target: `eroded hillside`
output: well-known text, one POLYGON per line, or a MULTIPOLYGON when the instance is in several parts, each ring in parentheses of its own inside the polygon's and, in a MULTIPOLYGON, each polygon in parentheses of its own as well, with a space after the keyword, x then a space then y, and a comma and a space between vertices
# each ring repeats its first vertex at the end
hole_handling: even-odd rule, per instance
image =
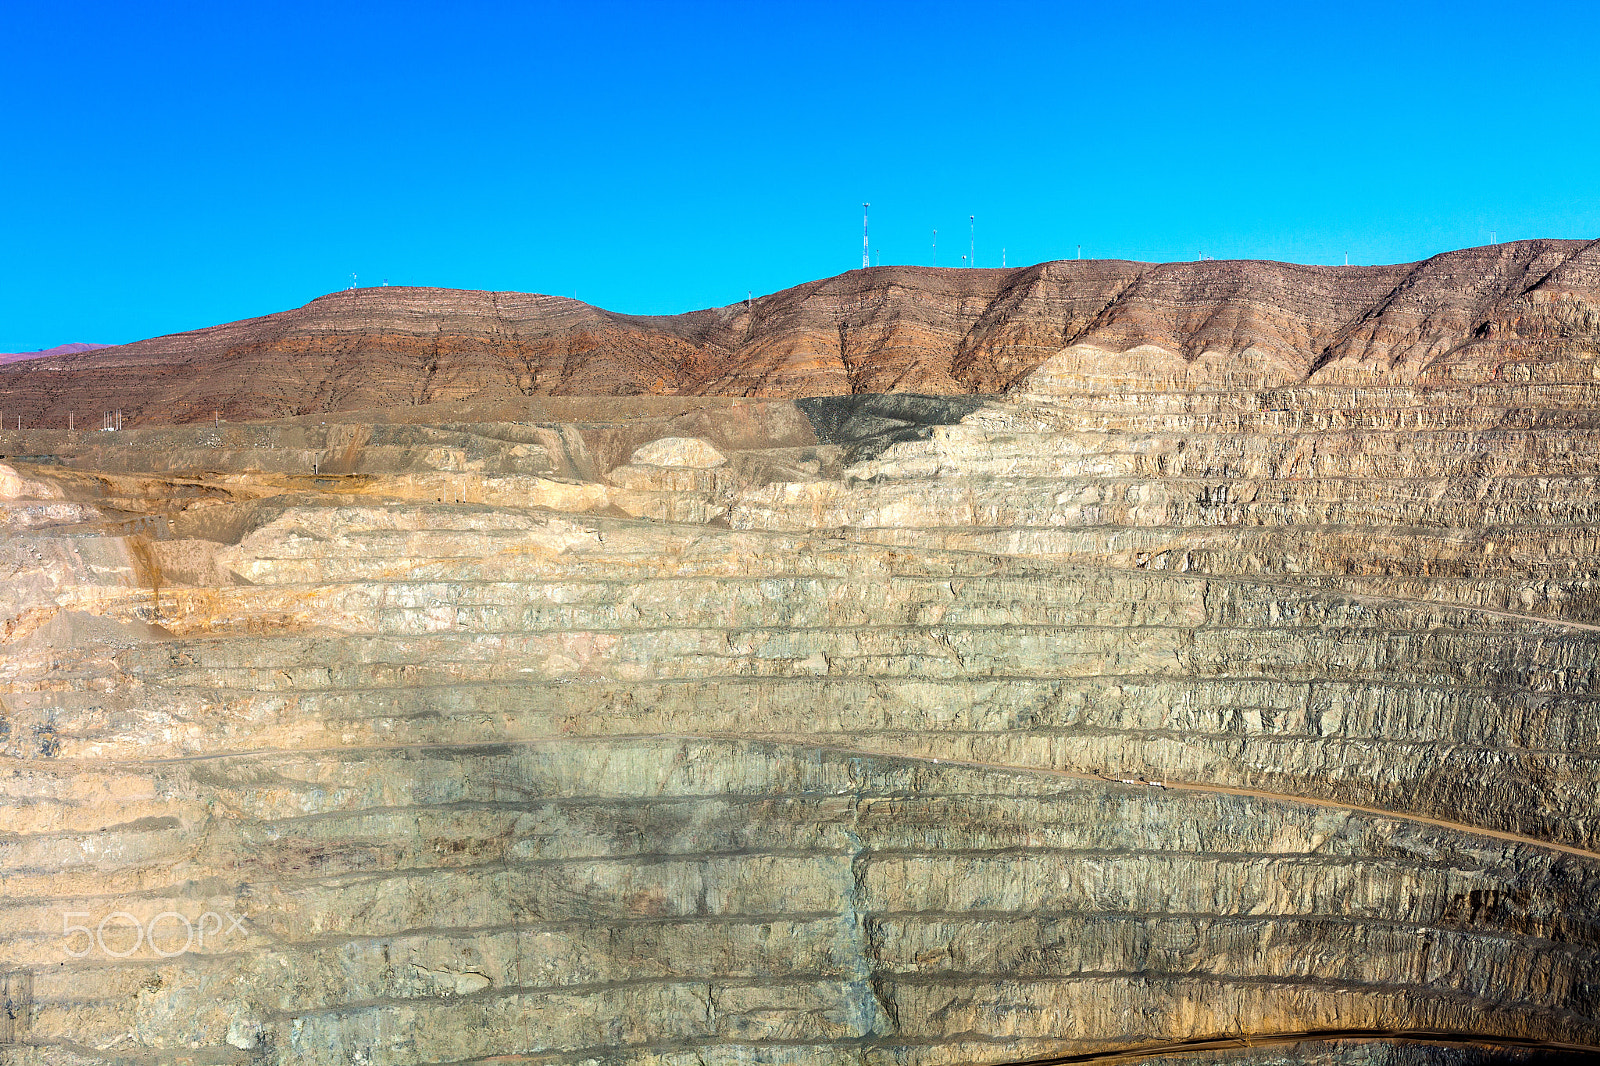
POLYGON ((624 316, 554 296, 414 288, 359 288, 324 296, 297 310, 79 355, 0 367, 0 396, 8 416, 34 428, 97 427, 104 412, 121 409, 125 426, 256 419, 455 402, 516 402, 529 397, 661 394, 783 398, 898 391, 939 394, 1002 393, 1065 349, 1080 380, 1165 381, 1175 388, 1280 387, 1306 381, 1405 385, 1503 380, 1508 364, 1543 380, 1570 356, 1568 341, 1592 333, 1600 284, 1600 244, 1576 241, 1527 241, 1447 253, 1421 263, 1379 267, 1313 267, 1250 261, 1150 264, 1115 261, 1060 261, 1011 270, 864 269, 724 308, 663 317, 624 316))
MULTIPOLYGON (((1077 266, 971 274, 969 284, 1005 283, 942 335, 951 393, 779 398, 494 396, 228 424, 137 425, 119 432, 0 431, 0 790, 0 1056, 9 1062, 1006 1064, 1036 1060, 1368 1064, 1585 1060, 1600 1050, 1600 334, 1590 245, 1532 241, 1401 268, 1322 271, 1261 265, 1109 266, 1075 311, 1031 293, 1077 266)), ((886 269, 826 281, 793 301, 794 337, 841 336, 812 302, 886 269)), ((744 349, 715 379, 777 381, 744 349)), ((711 349, 682 319, 679 342, 711 349)))

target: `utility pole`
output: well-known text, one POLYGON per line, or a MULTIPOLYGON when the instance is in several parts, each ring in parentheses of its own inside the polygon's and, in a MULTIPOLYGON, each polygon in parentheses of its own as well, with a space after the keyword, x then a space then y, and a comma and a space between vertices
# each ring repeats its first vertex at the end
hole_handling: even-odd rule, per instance
POLYGON ((870 262, 868 252, 868 210, 871 204, 863 202, 863 254, 862 267, 866 268, 870 266, 870 262))

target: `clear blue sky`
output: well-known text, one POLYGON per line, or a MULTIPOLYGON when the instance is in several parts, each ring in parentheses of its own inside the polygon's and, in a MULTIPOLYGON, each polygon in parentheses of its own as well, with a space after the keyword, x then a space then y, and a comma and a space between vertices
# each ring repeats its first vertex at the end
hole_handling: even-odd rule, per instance
POLYGON ((940 265, 959 265, 974 213, 979 267, 1075 256, 1157 260, 1245 257, 1328 263, 1406 261, 1491 239, 1600 236, 1600 4, 1211 3, 727 4, 61 4, 0 0, 0 352, 75 341, 121 342, 294 307, 349 280, 553 292, 621 311, 656 314, 723 304, 860 266, 860 202, 872 201, 872 236, 883 263, 928 263, 937 227, 940 265))

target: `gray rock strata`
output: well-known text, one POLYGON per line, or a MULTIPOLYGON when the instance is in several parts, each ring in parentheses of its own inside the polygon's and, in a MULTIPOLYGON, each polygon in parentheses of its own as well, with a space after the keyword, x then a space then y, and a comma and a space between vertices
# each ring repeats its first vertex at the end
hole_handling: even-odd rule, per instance
POLYGON ((1314 384, 1194 388, 1163 375, 1183 353, 1128 349, 1113 381, 1081 346, 1061 348, 1004 396, 803 401, 606 400, 483 414, 452 406, 383 417, 0 436, 0 1063, 498 1063, 680 1066, 741 1063, 887 1066, 1048 1061, 1396 1066, 1582 1060, 1600 1050, 1600 443, 1593 316, 1561 307, 1562 340, 1474 382, 1366 383, 1356 371, 1314 384))

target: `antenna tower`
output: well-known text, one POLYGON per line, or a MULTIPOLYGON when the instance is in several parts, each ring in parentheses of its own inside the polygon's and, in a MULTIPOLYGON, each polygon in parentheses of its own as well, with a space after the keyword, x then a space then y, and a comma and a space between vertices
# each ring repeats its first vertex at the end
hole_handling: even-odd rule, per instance
POLYGON ((975 216, 969 214, 969 249, 968 266, 975 266, 975 216))
POLYGON ((871 204, 863 202, 863 256, 862 267, 866 268, 870 266, 870 262, 868 252, 868 209, 871 204))

